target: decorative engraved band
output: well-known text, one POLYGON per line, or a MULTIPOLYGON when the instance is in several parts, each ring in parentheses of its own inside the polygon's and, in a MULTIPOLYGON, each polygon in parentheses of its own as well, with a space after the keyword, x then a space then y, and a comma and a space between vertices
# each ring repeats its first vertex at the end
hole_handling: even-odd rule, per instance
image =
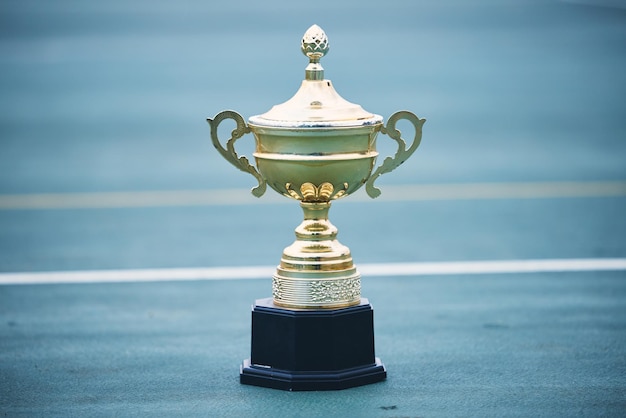
POLYGON ((353 268, 353 273, 347 277, 333 278, 298 278, 286 277, 279 274, 279 270, 273 277, 273 296, 275 305, 298 309, 309 308, 340 308, 355 305, 360 302, 361 295, 360 291, 361 285, 360 274, 353 268))

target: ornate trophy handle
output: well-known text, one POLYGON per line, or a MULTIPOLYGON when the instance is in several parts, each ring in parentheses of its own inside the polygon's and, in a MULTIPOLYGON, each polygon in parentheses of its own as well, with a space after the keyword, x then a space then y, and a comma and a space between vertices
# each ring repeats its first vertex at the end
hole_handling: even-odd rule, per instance
POLYGON ((261 197, 266 192, 266 181, 261 175, 255 167, 251 165, 247 157, 238 155, 234 148, 235 141, 251 131, 246 124, 242 116, 234 111, 227 110, 219 113, 212 119, 206 118, 211 128, 211 137, 213 144, 219 153, 229 162, 242 171, 252 174, 258 180, 258 185, 251 190, 252 194, 257 197, 261 197), (218 138, 218 126, 224 119, 233 119, 236 123, 236 127, 232 132, 231 137, 226 143, 226 149, 222 146, 218 138))
POLYGON ((374 186, 374 181, 380 176, 385 173, 391 172, 409 158, 420 145, 422 134, 422 127, 426 120, 418 118, 415 114, 407 111, 398 111, 389 118, 386 125, 381 128, 381 133, 386 134, 398 143, 398 149, 393 157, 387 157, 379 167, 374 172, 369 178, 366 183, 366 192, 372 198, 378 197, 381 193, 380 189, 374 186), (401 132, 396 129, 396 124, 400 119, 405 119, 412 123, 415 129, 415 135, 412 143, 407 150, 405 141, 401 137, 401 132))

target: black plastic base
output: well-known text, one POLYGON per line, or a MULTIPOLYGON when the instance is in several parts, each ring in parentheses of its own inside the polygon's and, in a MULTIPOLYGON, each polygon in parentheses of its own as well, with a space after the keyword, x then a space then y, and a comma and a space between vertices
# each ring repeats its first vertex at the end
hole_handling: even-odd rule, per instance
POLYGON ((359 305, 341 309, 319 310, 290 310, 274 306, 272 298, 257 300, 252 311, 252 331, 251 358, 244 361, 240 373, 240 383, 286 390, 298 391, 313 390, 338 390, 377 382, 386 379, 386 371, 384 366, 374 353, 373 310, 367 299, 362 299, 359 305))
POLYGON ((249 359, 244 361, 241 369, 240 382, 245 384, 292 391, 306 391, 339 390, 378 382, 386 379, 386 369, 377 357, 374 364, 357 368, 338 371, 318 372, 292 372, 251 365, 249 359))

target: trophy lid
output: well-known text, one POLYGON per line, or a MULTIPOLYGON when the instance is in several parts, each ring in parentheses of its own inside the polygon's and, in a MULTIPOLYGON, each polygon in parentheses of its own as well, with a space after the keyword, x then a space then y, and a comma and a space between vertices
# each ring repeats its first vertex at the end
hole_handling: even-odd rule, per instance
POLYGON ((286 102, 273 106, 267 113, 250 117, 249 124, 258 126, 284 128, 315 128, 358 127, 382 123, 382 117, 365 111, 360 105, 354 104, 342 98, 335 90, 330 80, 324 79, 324 70, 319 61, 329 51, 329 44, 327 36, 319 26, 313 25, 304 34, 301 44, 301 51, 310 59, 305 71, 305 78, 296 94, 286 102))

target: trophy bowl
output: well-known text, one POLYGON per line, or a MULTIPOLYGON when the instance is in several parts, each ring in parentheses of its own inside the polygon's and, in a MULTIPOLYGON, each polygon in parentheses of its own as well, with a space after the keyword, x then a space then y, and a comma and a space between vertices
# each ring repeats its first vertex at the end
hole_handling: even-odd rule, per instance
POLYGON ((286 102, 274 106, 266 113, 250 117, 247 123, 237 112, 226 110, 209 120, 212 142, 223 157, 237 168, 253 175, 259 184, 251 191, 258 198, 265 193, 267 185, 280 194, 299 201, 304 213, 304 221, 295 229, 296 241, 285 249, 273 280, 273 301, 275 305, 292 309, 333 309, 360 304, 360 275, 353 263, 349 249, 336 240, 337 230, 328 219, 328 211, 333 200, 349 196, 364 185, 371 198, 380 195, 380 191, 373 183, 380 175, 392 171, 412 155, 420 143, 424 120, 407 111, 395 112, 384 125, 382 116, 367 112, 360 106, 343 99, 335 90, 330 80, 325 79, 320 60, 328 51, 328 40, 325 33, 315 24, 304 35, 300 49, 310 59, 301 86, 294 96, 286 102), (379 133, 386 134, 397 142, 398 148, 394 156, 388 157, 377 167, 376 139, 379 133), (253 133, 255 139, 254 166, 246 156, 238 156, 234 143, 246 133, 253 133), (400 119, 408 120, 414 126, 414 138, 409 147, 395 126, 400 119), (236 126, 224 147, 218 136, 218 126, 225 119, 234 119, 236 126))
POLYGON ((288 197, 305 201, 328 201, 351 194, 360 188, 370 176, 378 154, 375 149, 375 139, 381 124, 352 128, 341 127, 337 128, 296 129, 268 127, 253 124, 254 116, 249 125, 257 140, 257 150, 254 154, 258 170, 271 188, 288 197), (323 191, 310 187, 326 185, 323 191))

